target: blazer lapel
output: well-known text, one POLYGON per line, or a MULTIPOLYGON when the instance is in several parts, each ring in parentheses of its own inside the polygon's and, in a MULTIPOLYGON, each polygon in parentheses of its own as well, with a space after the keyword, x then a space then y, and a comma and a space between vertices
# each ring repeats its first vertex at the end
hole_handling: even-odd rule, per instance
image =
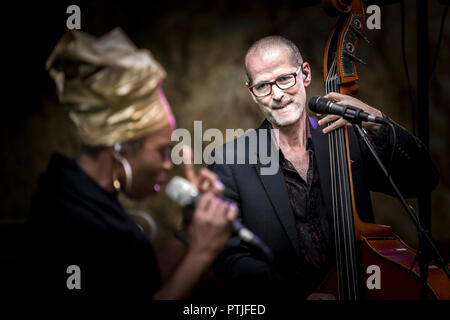
MULTIPOLYGON (((260 179, 268 197, 271 202, 280 222, 284 228, 289 239, 296 253, 300 254, 297 231, 295 225, 294 215, 290 204, 286 186, 285 184, 283 175, 280 167, 275 174, 261 174, 261 169, 267 165, 261 163, 261 158, 258 152, 258 163, 254 165, 254 167, 260 179)), ((266 119, 258 130, 258 133, 262 129, 269 130, 267 137, 267 145, 268 154, 272 152, 279 152, 277 148, 272 141, 270 130, 272 128, 266 119)), ((258 134, 258 147, 259 145, 259 139, 262 137, 258 134)))
POLYGON ((316 119, 309 117, 312 140, 316 162, 318 167, 320 183, 324 201, 328 209, 328 212, 332 213, 332 205, 331 182, 331 176, 329 148, 329 142, 327 134, 322 133, 323 126, 318 126, 316 119))

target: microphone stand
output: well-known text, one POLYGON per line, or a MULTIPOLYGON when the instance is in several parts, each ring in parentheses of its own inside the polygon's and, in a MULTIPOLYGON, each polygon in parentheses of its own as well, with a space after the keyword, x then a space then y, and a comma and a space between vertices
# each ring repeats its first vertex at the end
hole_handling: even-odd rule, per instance
POLYGON ((419 261, 421 288, 421 296, 422 300, 426 300, 427 296, 427 284, 429 264, 432 259, 438 267, 442 269, 450 280, 450 273, 441 253, 439 251, 429 231, 424 229, 421 224, 412 206, 408 204, 393 180, 387 171, 381 160, 377 154, 372 144, 368 139, 367 135, 361 127, 361 121, 352 117, 343 117, 347 120, 352 123, 359 139, 363 141, 368 148, 391 185, 402 205, 408 214, 418 231, 419 247, 412 269, 417 261, 419 261))

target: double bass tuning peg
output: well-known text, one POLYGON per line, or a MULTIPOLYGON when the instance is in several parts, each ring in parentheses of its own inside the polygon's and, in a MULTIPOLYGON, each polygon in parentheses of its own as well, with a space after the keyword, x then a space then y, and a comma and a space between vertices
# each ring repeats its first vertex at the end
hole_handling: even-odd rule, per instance
POLYGON ((354 55, 355 49, 354 45, 350 42, 346 42, 344 45, 344 48, 343 53, 347 56, 353 60, 358 62, 364 65, 368 64, 360 58, 354 55))
POLYGON ((346 50, 345 49, 344 54, 353 60, 360 63, 364 65, 368 65, 367 64, 365 61, 349 52, 346 50))
MULTIPOLYGON (((351 21, 349 24, 349 29, 359 38, 363 40, 368 44, 371 45, 371 44, 367 37, 361 32, 362 28, 362 23, 360 17, 359 17, 355 15, 351 17, 351 21)), ((364 65, 367 63, 360 58, 355 55, 355 45, 356 41, 354 39, 350 40, 352 38, 347 38, 348 41, 345 42, 344 47, 343 53, 351 59, 364 65)))
POLYGON ((367 44, 371 46, 372 45, 371 43, 365 35, 360 31, 361 27, 361 23, 360 20, 355 19, 349 26, 349 27, 360 39, 364 40, 367 44))

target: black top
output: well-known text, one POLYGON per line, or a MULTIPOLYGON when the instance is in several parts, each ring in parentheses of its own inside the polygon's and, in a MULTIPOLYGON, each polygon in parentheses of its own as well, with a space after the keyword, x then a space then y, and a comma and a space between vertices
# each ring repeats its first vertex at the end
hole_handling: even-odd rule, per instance
POLYGON ((81 294, 105 294, 118 296, 140 294, 151 296, 161 284, 160 275, 151 243, 133 219, 125 211, 117 199, 117 195, 108 192, 102 188, 77 165, 76 161, 59 154, 53 154, 47 171, 40 178, 32 202, 30 242, 32 250, 31 255, 35 268, 40 271, 33 280, 39 282, 32 287, 52 293, 81 294), (68 289, 67 280, 73 273, 66 270, 71 264, 80 267, 81 290, 68 289))

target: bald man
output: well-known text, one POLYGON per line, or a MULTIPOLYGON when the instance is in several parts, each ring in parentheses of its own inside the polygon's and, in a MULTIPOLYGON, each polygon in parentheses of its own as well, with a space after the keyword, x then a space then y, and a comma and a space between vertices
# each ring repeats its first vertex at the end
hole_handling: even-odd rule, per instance
MULTIPOLYGON (((256 250, 242 243, 233 237, 215 263, 216 268, 233 296, 275 298, 287 297, 306 298, 314 291, 334 264, 334 256, 328 133, 349 123, 338 116, 328 115, 318 120, 307 116, 305 109, 307 98, 306 89, 311 83, 311 67, 303 58, 297 46, 287 39, 277 36, 271 36, 259 40, 250 47, 245 57, 245 70, 248 77, 247 88, 253 100, 267 118, 256 131, 278 129, 278 137, 273 136, 275 143, 267 142, 274 152, 278 152, 278 171, 272 175, 262 174, 261 168, 267 163, 213 163, 209 168, 215 172, 226 186, 225 197, 239 205, 241 221, 265 242, 273 252, 274 260, 270 262, 256 250)), ((433 190, 437 185, 439 176, 438 172, 423 143, 393 122, 397 137, 396 147, 403 152, 396 152, 392 166, 392 176, 406 196, 411 197, 433 190)), ((393 194, 389 186, 365 146, 359 143, 351 126, 349 132, 350 155, 357 210, 363 220, 370 222, 374 221, 369 191, 376 191, 393 194)), ((361 125, 368 133, 382 160, 387 164, 393 148, 389 126, 365 122, 361 125)), ((383 117, 383 113, 355 98, 337 93, 331 93, 325 96, 339 104, 352 106, 379 117, 383 117)), ((225 145, 215 152, 236 151, 240 139, 225 145)), ((245 159, 249 159, 251 146, 247 145, 245 159)))

